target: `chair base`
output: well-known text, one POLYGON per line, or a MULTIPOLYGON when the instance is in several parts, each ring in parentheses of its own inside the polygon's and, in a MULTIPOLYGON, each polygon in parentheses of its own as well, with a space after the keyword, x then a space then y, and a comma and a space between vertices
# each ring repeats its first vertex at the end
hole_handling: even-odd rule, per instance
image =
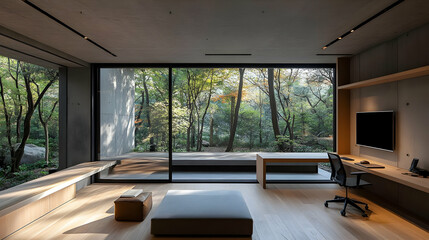
POLYGON ((325 207, 328 207, 328 203, 333 202, 344 202, 344 206, 343 210, 340 211, 341 215, 344 216, 346 215, 346 208, 349 203, 351 205, 360 211, 362 212, 362 216, 364 217, 368 217, 368 215, 364 211, 369 209, 367 204, 363 202, 346 197, 336 196, 335 196, 333 200, 329 200, 325 201, 325 207), (360 206, 356 205, 358 204, 362 204, 365 205, 365 210, 363 210, 360 206))

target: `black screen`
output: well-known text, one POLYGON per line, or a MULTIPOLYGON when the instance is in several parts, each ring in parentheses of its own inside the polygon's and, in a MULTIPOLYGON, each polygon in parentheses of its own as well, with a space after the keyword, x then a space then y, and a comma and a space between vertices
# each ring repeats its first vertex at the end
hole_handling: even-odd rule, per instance
POLYGON ((394 115, 394 111, 387 111, 385 112, 367 112, 357 113, 356 118, 356 141, 358 145, 367 146, 382 149, 393 151, 394 149, 395 130, 394 115))

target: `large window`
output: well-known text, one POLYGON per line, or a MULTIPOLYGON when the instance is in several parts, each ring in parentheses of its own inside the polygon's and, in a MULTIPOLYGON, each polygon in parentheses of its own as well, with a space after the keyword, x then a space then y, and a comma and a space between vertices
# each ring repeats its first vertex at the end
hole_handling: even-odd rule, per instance
POLYGON ((50 169, 56 169, 58 166, 58 132, 59 127, 58 116, 58 102, 59 98, 58 91, 58 70, 43 67, 9 58, 0 56, 0 190, 6 189, 48 174, 50 169))
MULTIPOLYGON (((223 68, 174 68, 173 73, 173 167, 173 180, 238 180, 255 180, 255 158, 257 152, 324 152, 333 150, 333 87, 334 77, 332 68, 223 68), (189 174, 191 169, 195 174, 189 174)), ((326 179, 329 174, 320 174, 324 170, 319 170, 317 164, 279 164, 270 168, 274 171, 268 174, 268 179, 287 180, 297 179, 296 173, 315 173, 309 179, 326 179)))
MULTIPOLYGON (((172 181, 225 181, 234 180, 255 181, 255 161, 257 152, 320 152, 333 151, 334 68, 256 68, 172 68, 170 77, 168 68, 100 68, 100 160, 116 159, 122 162, 105 178, 114 179, 145 179, 169 180, 169 171, 172 171, 172 181), (171 137, 171 150, 168 146, 171 137)), ((313 164, 282 164, 269 167, 268 180, 320 180, 329 179, 329 174, 322 169, 326 166, 313 164)))

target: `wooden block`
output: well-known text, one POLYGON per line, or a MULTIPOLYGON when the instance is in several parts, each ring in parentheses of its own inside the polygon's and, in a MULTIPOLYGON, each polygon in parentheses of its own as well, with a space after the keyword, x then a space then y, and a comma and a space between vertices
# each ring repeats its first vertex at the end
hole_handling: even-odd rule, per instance
POLYGON ((149 213, 152 207, 152 192, 144 192, 136 197, 126 198, 121 197, 115 200, 115 219, 118 221, 143 221, 149 213))

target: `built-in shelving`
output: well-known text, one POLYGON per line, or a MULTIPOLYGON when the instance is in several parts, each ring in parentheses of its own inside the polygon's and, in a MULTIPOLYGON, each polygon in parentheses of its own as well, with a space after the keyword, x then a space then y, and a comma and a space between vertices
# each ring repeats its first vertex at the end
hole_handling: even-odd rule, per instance
POLYGON ((386 83, 398 81, 408 79, 420 77, 424 76, 429 75, 429 65, 427 66, 421 67, 396 73, 383 76, 366 80, 348 84, 338 86, 338 89, 351 89, 371 86, 386 83))

